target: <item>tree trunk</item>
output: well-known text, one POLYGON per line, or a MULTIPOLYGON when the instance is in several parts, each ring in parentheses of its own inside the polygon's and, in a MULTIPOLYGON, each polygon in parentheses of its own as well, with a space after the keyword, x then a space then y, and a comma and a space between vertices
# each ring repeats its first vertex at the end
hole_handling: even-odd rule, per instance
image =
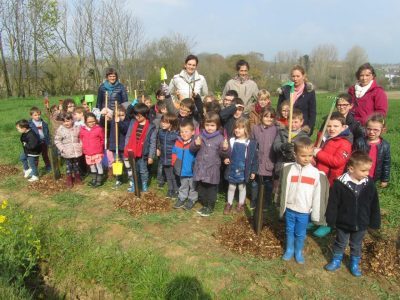
POLYGON ((9 79, 7 66, 6 61, 4 55, 2 40, 1 31, 0 33, 0 52, 2 63, 3 73, 4 75, 7 92, 7 97, 11 97, 12 96, 12 92, 9 79))

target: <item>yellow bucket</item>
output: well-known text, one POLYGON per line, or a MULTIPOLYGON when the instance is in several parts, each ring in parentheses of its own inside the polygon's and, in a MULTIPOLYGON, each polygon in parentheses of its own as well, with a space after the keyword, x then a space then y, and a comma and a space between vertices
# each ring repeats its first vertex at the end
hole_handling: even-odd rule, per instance
POLYGON ((123 169, 123 163, 118 161, 117 161, 112 164, 113 172, 114 175, 122 175, 123 169))

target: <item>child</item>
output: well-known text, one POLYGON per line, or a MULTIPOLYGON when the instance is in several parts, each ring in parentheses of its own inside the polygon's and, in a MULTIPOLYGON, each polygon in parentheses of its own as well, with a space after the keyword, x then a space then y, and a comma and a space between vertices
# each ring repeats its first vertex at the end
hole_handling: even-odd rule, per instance
POLYGON ((250 121, 250 125, 251 129, 254 125, 256 125, 260 124, 260 119, 261 121, 260 115, 263 108, 271 105, 270 94, 267 90, 263 89, 262 89, 258 92, 257 97, 257 103, 253 104, 250 109, 249 119, 250 121))
POLYGON ((161 119, 160 129, 158 132, 158 143, 157 154, 163 167, 164 172, 167 180, 168 188, 168 192, 167 197, 178 197, 178 187, 173 169, 172 162, 172 150, 178 137, 178 120, 176 115, 172 114, 164 114, 161 119))
POLYGON ((244 103, 242 99, 238 98, 234 98, 229 106, 221 110, 220 115, 219 113, 221 120, 222 124, 229 138, 233 137, 233 128, 236 120, 242 117, 244 110, 244 103))
MULTIPOLYGON (((329 185, 332 186, 334 180, 343 174, 346 164, 351 153, 352 143, 352 135, 348 127, 345 123, 345 118, 338 112, 334 112, 328 121, 327 128, 327 133, 323 140, 322 148, 314 148, 314 156, 316 160, 316 167, 326 175, 329 181, 329 185)), ((326 226, 325 222, 321 222, 319 228, 314 231, 312 235, 319 237, 325 237, 331 230, 330 226, 326 226)))
MULTIPOLYGON (((125 106, 119 104, 118 109, 118 116, 116 116, 111 120, 110 124, 109 149, 113 154, 112 159, 113 157, 114 161, 118 154, 118 157, 121 163, 123 160, 123 154, 125 146, 125 140, 127 132, 129 127, 130 121, 126 116, 126 111, 125 106), (116 130, 116 126, 118 126, 118 153, 116 153, 116 130)), ((117 189, 122 183, 122 176, 117 174, 114 189, 117 189)))
POLYGON ((83 106, 80 106, 76 107, 73 113, 74 123, 73 121, 74 126, 76 126, 80 127, 85 125, 84 116, 85 112, 86 112, 84 107, 83 106))
POLYGON ((128 176, 130 180, 130 188, 128 188, 128 192, 134 192, 136 188, 134 184, 133 175, 134 170, 132 168, 129 162, 129 151, 132 151, 135 159, 137 169, 140 175, 140 179, 142 184, 142 191, 147 193, 148 189, 149 171, 147 166, 152 164, 156 153, 156 138, 157 132, 155 126, 148 119, 149 108, 143 103, 138 103, 133 108, 134 119, 131 120, 125 140, 124 159, 124 164, 128 171, 128 176))
POLYGON ((104 173, 102 163, 103 156, 104 150, 104 132, 103 128, 98 125, 96 117, 93 113, 86 113, 85 116, 85 126, 81 127, 79 136, 82 143, 82 148, 84 156, 85 154, 86 163, 90 168, 92 179, 89 185, 95 188, 102 185, 103 173, 104 173))
POLYGON ((224 138, 220 131, 220 119, 217 113, 210 112, 205 115, 204 122, 204 128, 192 144, 190 149, 194 152, 198 151, 196 161, 194 167, 194 180, 197 181, 197 189, 199 197, 203 204, 203 208, 197 212, 202 216, 209 216, 212 212, 214 208, 217 196, 218 185, 220 181, 220 175, 221 157, 227 156, 227 151, 229 147, 227 139, 224 142, 224 138))
POLYGON ((90 112, 90 107, 88 103, 86 101, 84 96, 81 100, 81 105, 84 109, 84 111, 85 113, 90 112))
POLYGON ((31 177, 27 180, 30 182, 38 181, 39 177, 37 167, 38 163, 38 159, 41 152, 41 147, 39 138, 33 131, 29 125, 29 121, 23 119, 16 122, 16 128, 19 133, 21 133, 20 141, 21 141, 23 148, 23 152, 20 156, 20 161, 22 162, 24 171, 24 178, 31 177))
POLYGON ((190 150, 190 147, 194 133, 194 126, 192 122, 188 120, 184 120, 180 125, 180 135, 176 141, 172 151, 172 159, 171 163, 174 168, 175 173, 180 179, 180 183, 178 199, 173 208, 180 208, 182 207, 186 210, 191 210, 198 199, 198 194, 195 188, 193 176, 193 166, 195 162, 196 153, 190 150))
POLYGON ((277 123, 282 127, 287 127, 289 122, 290 104, 288 100, 286 100, 282 102, 278 109, 277 123))
POLYGON ((383 188, 387 187, 390 177, 391 158, 390 151, 390 144, 380 136, 386 131, 384 116, 378 113, 375 113, 369 117, 366 123, 366 131, 367 135, 365 137, 361 137, 356 140, 353 146, 354 150, 361 150, 367 153, 372 160, 372 166, 369 175, 374 181, 380 180, 380 186, 383 188))
POLYGON ((48 154, 48 146, 50 143, 50 134, 48 125, 41 117, 41 113, 40 109, 36 107, 32 107, 30 110, 31 119, 29 122, 29 124, 33 132, 38 136, 40 140, 41 152, 43 160, 45 164, 45 167, 47 172, 51 171, 51 165, 50 160, 48 154))
POLYGON ((152 105, 152 101, 150 96, 146 95, 144 96, 143 97, 143 103, 150 109, 152 105))
POLYGON ((179 105, 179 109, 175 108, 174 104, 172 103, 172 99, 170 95, 168 95, 165 100, 165 102, 167 106, 167 111, 178 116, 179 123, 180 123, 184 120, 188 120, 192 121, 196 128, 198 127, 198 116, 195 112, 196 108, 194 100, 190 98, 186 98, 181 101, 179 105))
POLYGON ((258 167, 257 154, 257 142, 250 138, 250 129, 249 122, 246 118, 241 118, 236 120, 234 128, 234 136, 229 141, 231 151, 229 157, 225 158, 224 162, 227 166, 225 173, 226 179, 229 183, 227 198, 227 202, 224 209, 224 214, 228 214, 231 212, 236 188, 239 190, 239 202, 236 209, 238 213, 243 213, 246 196, 246 184, 250 180, 254 180, 258 167))
POLYGON ((333 185, 330 190, 326 218, 328 224, 332 227, 336 227, 336 238, 333 247, 333 256, 331 262, 324 267, 328 271, 335 271, 340 267, 344 251, 350 239, 350 270, 352 274, 357 277, 362 275, 359 265, 362 251, 362 242, 368 227, 372 229, 379 229, 381 222, 378 195, 374 182, 368 175, 373 163, 372 159, 365 153, 361 151, 355 151, 349 159, 347 172, 334 181, 333 185))
MULTIPOLYGON (((260 118, 261 124, 257 125, 252 128, 252 137, 258 144, 258 171, 257 173, 261 180, 264 186, 264 206, 271 204, 271 200, 273 187, 274 164, 275 160, 272 146, 278 132, 278 128, 275 124, 275 112, 273 108, 269 107, 264 107, 260 114, 260 118)), ((256 179, 251 182, 251 201, 250 208, 255 209, 258 195, 258 183, 256 179)))
MULTIPOLYGON (((164 100, 158 100, 157 104, 154 107, 154 115, 153 124, 155 125, 157 132, 158 132, 160 128, 161 118, 163 115, 167 113, 167 111, 166 104, 164 100)), ((165 175, 163 171, 163 166, 160 159, 158 159, 157 170, 157 180, 158 188, 162 188, 164 185, 166 180, 165 175)))
POLYGON ((65 99, 64 101, 63 99, 62 108, 62 112, 69 112, 73 113, 75 109, 75 101, 72 99, 65 99))
POLYGON ((73 115, 70 113, 64 113, 62 116, 63 120, 63 124, 58 128, 54 140, 55 145, 59 151, 61 156, 65 159, 66 165, 66 185, 68 188, 72 188, 74 184, 81 184, 82 182, 79 169, 79 161, 82 154, 82 145, 79 139, 80 127, 78 126, 74 126, 73 115))
POLYGON ((315 221, 319 221, 320 217, 320 211, 321 193, 324 188, 321 179, 320 171, 311 165, 313 154, 313 145, 311 140, 307 137, 297 138, 294 144, 294 150, 296 162, 287 164, 282 168, 281 185, 281 201, 280 216, 285 215, 286 229, 286 249, 282 259, 286 261, 290 260, 294 256, 297 263, 304 264, 305 262, 302 251, 306 237, 306 230, 311 214, 311 220, 315 221))
POLYGON ((153 105, 149 112, 149 121, 150 119, 152 123, 153 122, 156 127, 157 131, 159 129, 160 125, 161 116, 166 113, 167 113, 167 110, 165 101, 161 100, 160 100, 154 105, 153 105))
POLYGON ((238 98, 239 97, 237 92, 234 90, 228 90, 226 93, 222 103, 223 108, 226 108, 231 105, 234 98, 238 98))

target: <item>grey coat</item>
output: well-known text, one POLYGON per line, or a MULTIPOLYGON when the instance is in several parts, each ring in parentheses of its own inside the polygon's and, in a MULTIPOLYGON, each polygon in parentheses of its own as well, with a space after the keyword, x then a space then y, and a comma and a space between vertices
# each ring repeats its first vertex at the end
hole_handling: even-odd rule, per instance
POLYGON ((252 131, 252 139, 256 140, 258 144, 258 174, 264 176, 272 176, 273 174, 275 159, 275 154, 272 147, 278 132, 278 126, 271 126, 267 128, 261 124, 259 125, 253 126, 252 131))
POLYGON ((80 128, 79 126, 74 126, 71 128, 67 128, 61 125, 57 130, 54 140, 56 146, 59 150, 62 157, 67 159, 72 158, 76 158, 82 156, 82 145, 79 138, 80 128))
POLYGON ((195 145, 194 139, 190 147, 191 152, 198 152, 197 155, 194 167, 194 180, 212 184, 219 184, 220 178, 221 157, 224 158, 228 157, 228 151, 222 150, 224 138, 222 134, 219 134, 215 136, 210 138, 206 138, 205 136, 201 135, 202 142, 200 146, 195 145))

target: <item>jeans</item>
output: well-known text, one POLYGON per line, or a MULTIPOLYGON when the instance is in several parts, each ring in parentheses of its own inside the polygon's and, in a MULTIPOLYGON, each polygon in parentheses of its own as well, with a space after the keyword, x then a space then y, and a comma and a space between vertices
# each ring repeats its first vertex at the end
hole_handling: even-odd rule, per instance
POLYGON ((147 159, 145 159, 142 157, 136 159, 136 168, 139 174, 140 179, 143 185, 144 184, 148 184, 149 176, 149 172, 147 163, 147 159))
POLYGON ((266 176, 258 175, 259 177, 251 181, 250 186, 251 184, 251 207, 256 207, 256 203, 257 203, 259 185, 258 180, 260 178, 262 183, 264 186, 264 206, 262 207, 266 208, 267 206, 272 204, 273 179, 272 176, 266 176))
POLYGON ((38 170, 37 168, 39 160, 39 156, 29 156, 22 152, 20 156, 20 161, 21 161, 23 165, 23 169, 26 170, 30 169, 32 170, 31 175, 34 176, 38 176, 38 170))
POLYGON ((294 211, 290 209, 286 209, 285 215, 286 225, 286 235, 294 235, 295 239, 299 239, 297 238, 304 239, 306 236, 306 231, 309 220, 310 213, 301 213, 294 211))
POLYGON ((352 232, 337 228, 336 231, 336 238, 333 247, 333 253, 338 254, 343 254, 347 245, 350 239, 350 255, 360 257, 362 252, 362 242, 364 237, 366 233, 366 230, 364 230, 352 232))
POLYGON ((163 165, 160 158, 158 159, 157 172, 157 182, 159 185, 163 185, 165 182, 166 181, 165 176, 163 170, 163 165))

